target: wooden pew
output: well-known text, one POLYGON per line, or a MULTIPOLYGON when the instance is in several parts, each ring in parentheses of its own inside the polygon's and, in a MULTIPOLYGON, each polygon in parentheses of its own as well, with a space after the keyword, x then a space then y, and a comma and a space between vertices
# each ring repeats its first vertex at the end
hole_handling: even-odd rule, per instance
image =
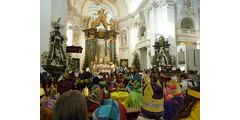
POLYGON ((128 120, 132 120, 137 119, 137 118, 139 114, 140 112, 141 114, 141 109, 139 108, 126 108, 126 116, 128 120))

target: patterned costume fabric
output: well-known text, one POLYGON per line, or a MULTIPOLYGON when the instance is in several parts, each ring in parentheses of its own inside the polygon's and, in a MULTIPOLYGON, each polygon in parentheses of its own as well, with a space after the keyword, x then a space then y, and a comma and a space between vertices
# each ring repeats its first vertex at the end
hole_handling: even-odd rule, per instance
POLYGON ((101 106, 96 109, 93 114, 93 119, 95 118, 99 120, 120 120, 120 113, 119 109, 118 104, 117 102, 112 100, 113 99, 106 99, 102 101, 101 106))
POLYGON ((53 110, 55 105, 58 98, 57 96, 50 96, 52 97, 48 97, 46 101, 41 107, 45 108, 49 108, 49 109, 53 110))
POLYGON ((183 120, 200 120, 200 101, 199 101, 196 103, 195 104, 193 107, 189 116, 185 118, 180 119, 183 120))
POLYGON ((53 118, 53 111, 51 109, 47 108, 40 107, 40 120, 52 120, 53 118))
POLYGON ((182 97, 181 96, 177 96, 176 99, 178 102, 178 104, 175 104, 173 99, 167 100, 164 101, 164 105, 165 113, 163 117, 165 120, 172 120, 177 114, 182 106, 184 101, 182 97))
POLYGON ((142 93, 142 88, 138 88, 140 89, 134 89, 129 95, 130 97, 129 108, 134 108, 141 107, 142 103, 141 101, 142 101, 141 95, 142 93))
POLYGON ((126 109, 128 107, 130 96, 129 98, 129 93, 124 91, 119 91, 115 92, 112 92, 111 94, 111 98, 114 100, 119 101, 126 109))
POLYGON ((124 106, 118 101, 117 101, 120 113, 120 120, 127 120, 126 114, 126 110, 124 106))
POLYGON ((158 79, 157 83, 153 82, 150 82, 147 80, 143 88, 142 93, 142 103, 141 110, 144 116, 151 119, 154 118, 159 118, 164 115, 164 103, 163 90, 159 81, 158 79))

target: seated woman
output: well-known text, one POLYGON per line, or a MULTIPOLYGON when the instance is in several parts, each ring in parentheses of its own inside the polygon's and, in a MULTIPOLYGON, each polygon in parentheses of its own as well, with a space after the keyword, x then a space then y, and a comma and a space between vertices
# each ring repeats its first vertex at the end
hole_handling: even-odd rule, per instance
POLYGON ((184 100, 184 104, 175 118, 177 120, 200 120, 200 86, 195 86, 197 87, 189 88, 188 87, 187 94, 184 100))
POLYGON ((118 84, 118 91, 114 92, 113 91, 110 95, 112 99, 118 101, 126 108, 128 107, 130 97, 129 99, 129 93, 125 91, 125 87, 123 83, 119 83, 121 84, 118 84))
POLYGON ((85 98, 83 94, 76 90, 71 90, 63 93, 57 101, 54 111, 53 118, 53 120, 87 120, 87 103, 85 98))
POLYGON ((142 92, 141 83, 136 80, 135 80, 133 84, 133 88, 135 88, 130 92, 129 96, 130 95, 129 109, 130 108, 137 108, 141 107, 141 102, 142 104, 141 100, 142 102, 141 96, 142 92))

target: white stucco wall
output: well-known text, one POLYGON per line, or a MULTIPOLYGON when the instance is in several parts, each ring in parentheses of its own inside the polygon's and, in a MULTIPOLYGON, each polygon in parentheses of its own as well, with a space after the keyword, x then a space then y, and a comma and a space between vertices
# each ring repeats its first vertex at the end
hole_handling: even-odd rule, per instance
MULTIPOLYGON (((51 0, 41 0, 40 3, 40 56, 44 51, 48 51, 49 43, 49 42, 50 32, 49 34, 51 27, 51 4, 52 4, 51 0)), ((40 71, 42 72, 44 71, 42 67, 41 66, 41 62, 40 65, 40 71)))
MULTIPOLYGON (((61 17, 61 21, 59 22, 65 27, 61 30, 61 34, 64 35, 66 35, 66 24, 67 6, 67 0, 41 0, 40 3, 40 56, 44 51, 48 51, 49 49, 49 43, 50 31, 54 30, 53 29, 51 26, 51 22, 57 21, 56 20, 60 17, 61 17)), ((40 70, 41 72, 44 71, 42 67, 40 62, 40 70)))

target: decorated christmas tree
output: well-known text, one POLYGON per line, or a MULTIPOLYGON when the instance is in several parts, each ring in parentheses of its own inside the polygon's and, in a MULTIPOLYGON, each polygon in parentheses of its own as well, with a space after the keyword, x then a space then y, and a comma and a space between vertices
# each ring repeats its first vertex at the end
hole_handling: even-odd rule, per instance
POLYGON ((68 61, 67 70, 69 71, 73 70, 73 65, 71 56, 68 57, 68 61))
POLYGON ((90 65, 90 59, 88 53, 89 52, 85 52, 85 56, 84 63, 82 69, 84 72, 90 65))
POLYGON ((137 53, 134 54, 134 59, 132 65, 134 66, 135 70, 140 71, 140 62, 139 57, 137 53))

